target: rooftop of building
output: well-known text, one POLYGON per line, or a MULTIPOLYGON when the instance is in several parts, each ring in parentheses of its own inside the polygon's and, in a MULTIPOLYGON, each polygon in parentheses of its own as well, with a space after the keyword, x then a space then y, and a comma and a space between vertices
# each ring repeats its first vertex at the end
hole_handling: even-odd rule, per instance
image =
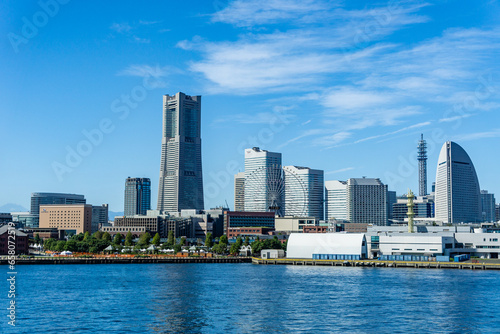
MULTIPOLYGON (((0 235, 4 235, 3 234, 8 232, 9 229, 13 229, 6 225, 4 225, 0 227, 0 235)), ((20 231, 21 230, 14 229, 15 231, 15 235, 18 236, 27 236, 27 234, 20 231)))

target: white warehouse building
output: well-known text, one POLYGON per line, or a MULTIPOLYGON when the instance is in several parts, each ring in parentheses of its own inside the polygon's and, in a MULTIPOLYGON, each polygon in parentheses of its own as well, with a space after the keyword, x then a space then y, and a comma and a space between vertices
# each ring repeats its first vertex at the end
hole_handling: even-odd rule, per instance
POLYGON ((287 245, 287 258, 313 259, 313 255, 319 254, 324 255, 346 255, 358 257, 362 259, 367 257, 367 248, 365 235, 361 233, 354 233, 350 234, 340 233, 292 233, 289 237, 287 245))

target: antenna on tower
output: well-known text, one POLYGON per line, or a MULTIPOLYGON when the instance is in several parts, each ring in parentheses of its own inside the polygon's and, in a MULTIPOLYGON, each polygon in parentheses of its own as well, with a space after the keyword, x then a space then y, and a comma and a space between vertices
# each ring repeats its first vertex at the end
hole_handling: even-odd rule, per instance
POLYGON ((427 144, 424 138, 422 133, 421 135, 421 139, 418 143, 418 154, 419 176, 419 196, 427 196, 427 144))

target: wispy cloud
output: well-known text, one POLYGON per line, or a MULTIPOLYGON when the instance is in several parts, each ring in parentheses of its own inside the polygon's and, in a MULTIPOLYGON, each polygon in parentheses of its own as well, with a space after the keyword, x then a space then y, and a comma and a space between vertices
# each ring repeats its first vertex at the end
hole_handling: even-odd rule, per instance
POLYGON ((345 172, 350 171, 356 169, 353 167, 349 167, 345 168, 337 170, 325 172, 325 175, 336 174, 345 172))
MULTIPOLYGON (((208 40, 199 36, 177 43, 179 48, 196 52, 202 57, 189 63, 189 70, 200 75, 206 85, 206 92, 213 94, 272 94, 285 96, 322 116, 323 129, 307 129, 285 142, 281 147, 308 137, 310 144, 331 147, 343 145, 359 131, 371 127, 381 126, 379 133, 347 144, 357 144, 370 140, 382 138, 387 139, 406 131, 429 126, 428 122, 416 122, 414 116, 419 115, 435 118, 438 123, 453 122, 459 116, 465 118, 482 111, 500 108, 499 97, 494 95, 486 99, 477 99, 479 75, 489 68, 498 69, 496 55, 500 53, 500 28, 456 28, 444 30, 434 37, 403 44, 392 43, 390 37, 396 31, 424 24, 432 20, 421 11, 430 4, 419 1, 396 2, 390 5, 371 4, 361 9, 348 9, 343 1, 311 0, 269 0, 264 3, 256 0, 234 0, 211 17, 211 22, 231 25, 241 33, 233 40, 208 40), (445 110, 452 109, 457 105, 464 106, 466 116, 454 114, 446 115, 445 110), (437 110, 443 110, 440 116, 430 115, 437 110), (393 127, 389 131, 381 127, 393 127), (417 124, 409 125, 410 120, 417 124)), ((234 115, 234 120, 240 122, 257 122, 262 116, 234 115)))
POLYGON ((110 29, 118 33, 123 33, 128 32, 133 28, 127 23, 113 23, 110 27, 110 29))
POLYGON ((293 121, 296 116, 294 114, 286 112, 278 112, 262 112, 254 114, 239 114, 227 115, 223 118, 219 118, 213 121, 213 124, 222 123, 228 123, 251 124, 280 124, 284 123, 287 124, 293 121))
POLYGON ((467 141, 471 141, 483 139, 488 138, 500 138, 500 129, 495 129, 495 130, 483 132, 472 133, 455 136, 454 136, 453 140, 462 142, 467 141))
MULTIPOLYGON (((161 23, 161 21, 152 21, 140 20, 132 23, 128 22, 120 23, 114 23, 109 27, 112 31, 120 35, 124 35, 132 42, 144 44, 150 43, 150 39, 145 37, 141 37, 144 33, 143 28, 149 30, 153 27, 161 23)), ((165 30, 164 28, 160 30, 165 30)))
POLYGON ((314 14, 321 14, 335 6, 335 2, 328 2, 312 0, 270 0, 263 2, 258 0, 242 1, 238 0, 232 2, 225 8, 212 16, 212 21, 232 24, 241 27, 250 27, 255 25, 272 24, 282 22, 286 22, 290 20, 303 20, 314 14))
POLYGON ((380 138, 392 136, 397 134, 415 129, 424 127, 428 126, 432 124, 432 122, 428 121, 427 122, 423 122, 409 126, 402 128, 398 130, 378 135, 372 136, 366 138, 360 139, 354 142, 355 144, 360 143, 367 141, 378 139, 380 138))
POLYGON ((167 75, 172 72, 178 72, 178 70, 174 68, 167 66, 160 66, 158 65, 154 66, 143 64, 137 64, 135 65, 131 65, 124 69, 118 72, 117 75, 124 76, 150 77, 154 77, 156 78, 169 76, 167 75))

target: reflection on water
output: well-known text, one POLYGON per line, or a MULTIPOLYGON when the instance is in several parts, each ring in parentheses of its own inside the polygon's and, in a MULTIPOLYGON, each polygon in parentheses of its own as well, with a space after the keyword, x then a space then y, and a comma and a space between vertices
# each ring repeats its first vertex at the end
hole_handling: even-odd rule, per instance
MULTIPOLYGON (((354 333, 391 332, 444 332, 448 333, 475 332, 500 332, 500 317, 497 310, 500 305, 499 273, 487 271, 322 267, 286 266, 260 266, 249 264, 146 264, 118 265, 76 265, 18 266, 17 306, 18 326, 13 330, 3 321, 0 328, 2 333, 201 333, 225 333, 350 332, 354 333)), ((1 309, 6 309, 8 301, 6 294, 0 294, 1 309)))

